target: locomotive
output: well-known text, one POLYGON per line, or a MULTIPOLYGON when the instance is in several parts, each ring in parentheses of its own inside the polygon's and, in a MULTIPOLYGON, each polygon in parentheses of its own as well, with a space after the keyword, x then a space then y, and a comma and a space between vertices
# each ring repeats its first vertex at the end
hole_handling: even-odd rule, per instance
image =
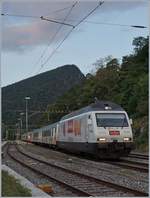
POLYGON ((123 156, 127 156, 133 148, 133 137, 131 125, 133 120, 129 118, 125 110, 119 105, 109 101, 97 101, 97 102, 73 112, 61 118, 59 122, 37 129, 22 135, 22 140, 28 141, 34 143, 47 144, 51 147, 53 147, 75 153, 85 153, 91 154, 99 158, 119 158, 123 156))

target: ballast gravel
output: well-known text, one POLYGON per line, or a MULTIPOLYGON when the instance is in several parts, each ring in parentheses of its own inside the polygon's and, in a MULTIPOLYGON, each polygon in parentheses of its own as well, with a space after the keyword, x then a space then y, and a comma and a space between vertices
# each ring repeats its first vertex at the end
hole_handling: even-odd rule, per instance
POLYGON ((3 162, 1 163, 6 165, 15 171, 19 174, 27 179, 36 186, 42 184, 47 184, 51 185, 53 190, 54 190, 54 193, 50 194, 50 196, 55 196, 55 197, 59 196, 72 197, 76 197, 77 195, 70 191, 66 189, 65 189, 59 185, 55 182, 45 178, 46 177, 40 176, 42 175, 37 174, 29 169, 25 167, 24 167, 17 162, 10 158, 6 153, 6 149, 3 151, 5 152, 5 156, 2 161, 3 162))
POLYGON ((26 152, 32 156, 60 166, 86 174, 103 180, 121 185, 130 188, 138 190, 145 192, 148 192, 148 186, 149 188, 148 179, 148 173, 144 173, 137 171, 127 169, 118 167, 116 166, 101 162, 96 162, 91 160, 83 159, 67 154, 49 149, 48 148, 44 148, 30 144, 24 144, 19 147, 24 152, 26 152))

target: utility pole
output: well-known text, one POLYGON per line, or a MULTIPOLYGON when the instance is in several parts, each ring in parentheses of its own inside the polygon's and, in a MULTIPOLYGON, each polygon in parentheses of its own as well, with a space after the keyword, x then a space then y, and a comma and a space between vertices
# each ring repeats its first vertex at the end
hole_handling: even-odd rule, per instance
POLYGON ((20 140, 21 138, 23 125, 22 117, 24 114, 22 111, 20 114, 20 140))
POLYGON ((32 99, 31 98, 27 96, 25 97, 26 105, 26 134, 28 131, 28 100, 32 99))
POLYGON ((19 132, 20 130, 19 136, 20 141, 21 140, 22 130, 22 118, 18 118, 19 124, 19 132))
POLYGON ((18 140, 19 138, 19 134, 20 128, 19 130, 20 126, 19 128, 19 123, 16 123, 16 126, 15 135, 14 139, 18 140))

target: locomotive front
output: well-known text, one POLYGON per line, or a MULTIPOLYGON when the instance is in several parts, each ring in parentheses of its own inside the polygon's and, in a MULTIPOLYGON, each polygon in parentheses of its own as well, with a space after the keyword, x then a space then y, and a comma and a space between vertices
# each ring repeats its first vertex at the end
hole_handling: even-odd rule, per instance
POLYGON ((133 147, 133 137, 131 125, 133 120, 129 120, 127 113, 123 110, 122 112, 122 109, 114 110, 111 109, 111 106, 106 106, 104 111, 100 111, 94 112, 95 122, 95 131, 97 146, 98 147, 97 152, 98 156, 104 158, 117 158, 121 156, 126 156, 129 154, 133 147))

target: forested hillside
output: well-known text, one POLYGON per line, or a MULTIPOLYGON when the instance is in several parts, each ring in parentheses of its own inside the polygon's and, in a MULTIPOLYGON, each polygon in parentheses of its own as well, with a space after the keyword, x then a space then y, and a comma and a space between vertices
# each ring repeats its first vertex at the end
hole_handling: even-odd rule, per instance
MULTIPOLYGON (((34 114, 35 111, 35 116, 33 116, 29 125, 35 125, 31 128, 41 126, 39 122, 41 119, 42 114, 36 114, 36 111, 45 111, 47 105, 55 102, 57 98, 63 95, 64 93, 77 84, 80 84, 85 78, 77 66, 73 65, 66 65, 50 71, 49 71, 21 81, 8 86, 2 88, 2 120, 4 125, 9 129, 13 129, 18 121, 17 119, 20 118, 20 113, 23 112, 25 113, 25 97, 30 95, 31 99, 29 102, 29 116, 34 114)), ((24 117, 23 124, 25 128, 25 114, 24 117)))
MULTIPOLYGON (((134 136, 136 143, 136 147, 143 149, 148 149, 148 38, 138 37, 133 40, 134 51, 133 53, 122 58, 122 63, 120 64, 116 58, 109 58, 104 61, 104 59, 101 59, 96 62, 97 71, 94 75, 88 74, 86 80, 80 85, 75 86, 55 103, 53 105, 49 105, 49 111, 54 110, 62 110, 66 108, 65 104, 67 104, 68 110, 72 111, 78 109, 87 105, 93 102, 95 97, 100 100, 109 100, 115 102, 119 104, 127 111, 129 115, 133 120, 133 128, 134 136)), ((54 113, 50 115, 50 123, 59 120, 65 113, 54 113)), ((46 114, 43 118, 43 123, 46 122, 46 114)))

